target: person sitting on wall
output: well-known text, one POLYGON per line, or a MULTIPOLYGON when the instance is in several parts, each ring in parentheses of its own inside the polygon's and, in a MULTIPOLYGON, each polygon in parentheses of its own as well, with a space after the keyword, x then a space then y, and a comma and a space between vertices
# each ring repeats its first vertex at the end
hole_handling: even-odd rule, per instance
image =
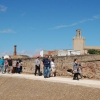
POLYGON ((40 77, 40 57, 38 56, 35 62, 35 77, 37 73, 38 70, 38 74, 40 77))

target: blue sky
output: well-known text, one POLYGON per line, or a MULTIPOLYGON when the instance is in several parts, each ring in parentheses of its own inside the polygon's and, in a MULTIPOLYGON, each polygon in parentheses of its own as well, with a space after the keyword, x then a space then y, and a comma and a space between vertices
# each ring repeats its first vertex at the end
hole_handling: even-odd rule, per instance
POLYGON ((72 49, 72 39, 76 34, 76 29, 80 29, 82 30, 82 34, 86 39, 86 45, 89 46, 100 46, 99 42, 100 38, 100 0, 0 0, 0 50, 0 56, 2 55, 9 54, 13 54, 13 46, 17 44, 17 50, 18 54, 26 54, 30 56, 37 54, 41 49, 46 50, 65 49, 72 49))

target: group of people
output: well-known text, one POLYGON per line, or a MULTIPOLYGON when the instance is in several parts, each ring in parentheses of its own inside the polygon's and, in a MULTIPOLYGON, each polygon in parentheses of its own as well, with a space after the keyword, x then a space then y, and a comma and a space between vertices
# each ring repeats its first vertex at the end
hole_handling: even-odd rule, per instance
POLYGON ((78 78, 79 75, 82 79, 82 70, 83 66, 82 68, 81 64, 78 63, 78 59, 74 59, 73 66, 73 71, 74 77, 73 75, 73 80, 79 80, 79 76, 78 78))
MULTIPOLYGON (((3 56, 0 60, 0 70, 2 74, 9 73, 9 74, 12 73, 19 73, 19 75, 22 71, 22 61, 20 60, 16 60, 18 61, 14 60, 13 63, 11 57, 8 59, 4 59, 4 58, 3 56)), ((55 77, 56 75, 56 68, 54 60, 55 59, 51 57, 51 58, 47 55, 42 59, 43 71, 44 78, 55 77)), ((78 76, 80 75, 81 79, 82 77, 82 68, 81 64, 78 63, 78 59, 74 59, 73 65, 73 69, 72 72, 74 75, 73 76, 73 80, 79 80, 78 76)), ((36 77, 36 75, 38 70, 38 75, 41 76, 42 74, 40 71, 41 67, 40 69, 41 66, 41 62, 40 57, 37 57, 36 61, 35 62, 35 73, 34 73, 36 77)))
POLYGON ((3 56, 1 59, 0 57, 0 70, 2 74, 9 73, 7 74, 15 73, 19 73, 19 75, 22 71, 22 64, 21 60, 15 61, 13 62, 10 56, 9 60, 7 57, 5 60, 3 56))
MULTIPOLYGON (((47 54, 42 60, 43 68, 43 72, 44 78, 55 77, 56 75, 56 68, 54 60, 54 58, 50 58, 47 54)), ((73 80, 79 80, 79 76, 78 78, 79 75, 82 79, 82 70, 83 66, 82 68, 81 64, 78 63, 78 59, 74 59, 73 65, 72 72, 74 75, 73 76, 73 80)), ((41 61, 39 57, 37 57, 35 64, 35 77, 37 73, 38 70, 38 75, 41 76, 40 68, 41 66, 41 61)))
MULTIPOLYGON (((55 77, 56 75, 56 67, 54 62, 54 58, 50 58, 47 54, 42 60, 43 68, 43 72, 44 78, 55 77)), ((35 67, 35 76, 38 70, 38 75, 40 76, 41 75, 40 68, 41 62, 39 57, 37 57, 35 67)))

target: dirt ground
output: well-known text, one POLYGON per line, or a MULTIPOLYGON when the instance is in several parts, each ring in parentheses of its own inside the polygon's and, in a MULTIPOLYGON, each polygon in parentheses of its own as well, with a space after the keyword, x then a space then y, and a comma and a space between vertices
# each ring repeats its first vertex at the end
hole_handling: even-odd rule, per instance
POLYGON ((29 79, 19 78, 2 77, 0 77, 0 100, 100 100, 100 89, 94 88, 84 87, 80 86, 70 85, 63 83, 57 83, 41 81, 37 81, 29 79))

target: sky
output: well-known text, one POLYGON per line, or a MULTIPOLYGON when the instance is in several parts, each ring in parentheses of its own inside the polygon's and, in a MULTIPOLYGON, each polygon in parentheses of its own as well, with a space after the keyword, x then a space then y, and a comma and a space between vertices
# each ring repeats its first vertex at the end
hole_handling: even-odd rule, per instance
POLYGON ((76 36, 76 29, 81 29, 82 31, 82 36, 86 38, 86 45, 89 46, 100 46, 99 42, 100 38, 100 0, 0 0, 0 56, 6 55, 8 54, 12 55, 13 53, 13 49, 14 45, 17 45, 17 53, 23 55, 27 55, 32 56, 39 53, 42 50, 52 50, 73 49, 73 43, 72 39, 76 36))

